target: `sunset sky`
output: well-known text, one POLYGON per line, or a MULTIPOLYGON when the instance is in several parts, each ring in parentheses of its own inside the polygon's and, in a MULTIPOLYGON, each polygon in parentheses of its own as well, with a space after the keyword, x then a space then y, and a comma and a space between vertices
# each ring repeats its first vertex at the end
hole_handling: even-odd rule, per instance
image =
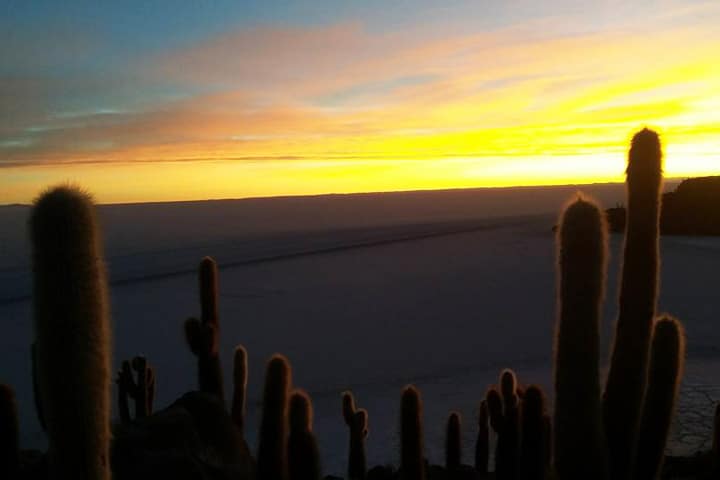
POLYGON ((254 1, 40 1, 4 0, 0 12, 0 203, 28 203, 44 186, 64 180, 87 186, 100 202, 126 202, 442 188, 621 181, 628 139, 643 125, 659 129, 665 145, 667 177, 720 174, 720 1, 678 0, 474 0, 254 1))

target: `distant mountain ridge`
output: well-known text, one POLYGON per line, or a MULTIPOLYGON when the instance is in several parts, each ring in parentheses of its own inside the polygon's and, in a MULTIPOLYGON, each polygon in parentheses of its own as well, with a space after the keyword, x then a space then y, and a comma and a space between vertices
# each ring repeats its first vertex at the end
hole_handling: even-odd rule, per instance
MULTIPOLYGON (((674 191, 663 194, 660 222, 661 233, 668 235, 705 235, 720 236, 720 176, 709 176, 687 179, 681 182, 674 191)), ((606 210, 611 231, 616 232, 624 232, 626 212, 622 205, 606 210)))

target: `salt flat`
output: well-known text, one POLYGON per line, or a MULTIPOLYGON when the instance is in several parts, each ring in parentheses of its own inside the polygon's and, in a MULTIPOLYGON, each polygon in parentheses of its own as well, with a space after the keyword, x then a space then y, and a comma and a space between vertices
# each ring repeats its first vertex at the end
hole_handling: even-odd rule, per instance
MULTIPOLYGON (((292 361, 294 384, 311 393, 316 408, 316 429, 329 473, 343 473, 348 433, 341 417, 340 392, 350 388, 370 415, 369 460, 373 464, 397 461, 398 400, 401 387, 411 382, 421 387, 425 403, 426 443, 431 461, 441 462, 442 434, 448 410, 460 410, 464 418, 466 460, 470 462, 473 445, 475 410, 482 394, 504 366, 514 367, 523 383, 541 383, 549 393, 551 382, 552 331, 555 319, 554 224, 560 206, 578 188, 490 190, 163 204, 102 206, 99 211, 105 232, 112 287, 115 363, 142 352, 158 368, 158 406, 163 406, 194 385, 195 363, 182 338, 182 320, 199 312, 194 268, 202 255, 213 255, 220 263, 221 338, 226 380, 229 387, 233 346, 241 342, 248 348, 250 364, 248 437, 252 443, 257 425, 264 363, 273 352, 282 352, 292 361)), ((720 330, 717 325, 720 309, 715 273, 720 267, 720 239, 664 237, 660 310, 672 312, 685 322, 688 338, 688 392, 720 384, 720 330)), ((34 414, 28 347, 32 337, 28 250, 23 230, 28 209, 22 207, 0 207, 0 220, 9 227, 0 234, 0 318, 4 332, 0 339, 0 379, 16 387, 20 408, 24 445, 42 445, 43 437, 34 414)), ((606 352, 615 311, 617 266, 622 238, 613 236, 603 343, 606 352)), ((611 206, 622 199, 622 186, 581 187, 611 206)))

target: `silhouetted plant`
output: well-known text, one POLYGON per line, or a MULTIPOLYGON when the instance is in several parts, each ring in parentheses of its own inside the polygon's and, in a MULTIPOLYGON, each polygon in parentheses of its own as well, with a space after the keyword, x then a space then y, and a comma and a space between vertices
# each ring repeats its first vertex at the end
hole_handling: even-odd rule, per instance
POLYGON ((247 356, 247 351, 242 345, 238 345, 235 350, 233 360, 233 372, 234 386, 232 408, 232 415, 233 421, 239 432, 244 433, 246 405, 246 395, 248 375, 247 356))
POLYGON ((720 403, 716 405, 713 423, 712 451, 711 450, 712 458, 712 470, 714 477, 712 478, 720 478, 720 403))
POLYGON ((554 466, 561 478, 607 479, 605 449, 601 412, 599 365, 599 334, 607 261, 607 229, 602 212, 598 206, 590 200, 578 198, 565 208, 561 218, 558 236, 558 296, 559 312, 556 330, 554 372, 555 396, 554 402, 555 414, 554 438, 555 446, 554 466))
POLYGON ((489 420, 487 400, 482 400, 480 404, 478 416, 478 433, 476 442, 475 457, 475 470, 484 475, 488 472, 489 448, 489 431, 488 422, 489 420))
POLYGON ((40 400, 48 431, 50 472, 52 478, 93 479, 109 479, 110 411, 110 328, 102 250, 94 209, 89 195, 73 187, 61 186, 44 192, 35 202, 30 220, 33 249, 35 329, 37 350, 37 369, 40 400))
POLYGON ((402 480, 425 480, 425 463, 423 441, 422 414, 422 404, 419 391, 414 386, 410 385, 404 388, 401 398, 401 469, 400 471, 402 480))
POLYGON ((289 408, 289 417, 290 431, 288 439, 288 463, 290 480, 317 480, 321 479, 320 457, 316 439, 312 431, 313 412, 310 398, 304 391, 295 390, 290 397, 289 408))
POLYGON ((198 357, 198 381, 200 391, 216 395, 224 402, 224 393, 221 364, 219 356, 219 330, 217 265, 211 257, 204 257, 201 262, 199 268, 199 281, 201 312, 201 319, 189 318, 185 324, 185 333, 188 344, 192 352, 198 357))
POLYGON ((18 416, 16 400, 12 388, 4 384, 0 384, 0 478, 7 479, 12 479, 17 474, 19 467, 19 435, 18 416))
POLYGON ((276 354, 269 361, 266 372, 262 409, 262 415, 258 445, 257 462, 257 474, 259 480, 286 480, 288 475, 287 454, 288 420, 288 398, 291 381, 291 371, 289 363, 284 356, 276 354))
POLYGON ((445 467, 449 475, 451 475, 459 470, 461 463, 461 418, 459 412, 451 412, 448 418, 446 428, 445 459, 445 467))
POLYGON ((635 471, 632 477, 638 480, 652 480, 658 478, 664 458, 664 453, 682 373, 685 352, 684 331, 679 322, 673 318, 665 316, 656 321, 654 328, 649 369, 647 390, 637 444, 637 457, 635 461, 635 471))
POLYGON ((31 359, 32 381, 34 402, 38 420, 43 430, 47 433, 47 428, 41 403, 38 375, 37 356, 37 351, 36 342, 31 343, 31 359))
POLYGON ((525 392, 521 404, 521 444, 520 453, 521 473, 520 478, 524 480, 544 480, 548 466, 546 437, 545 406, 545 397, 539 386, 529 386, 525 392))
POLYGON ((645 390, 651 333, 656 304, 658 281, 658 233, 661 185, 662 181, 662 155, 658 134, 650 130, 644 129, 633 137, 628 159, 627 176, 628 201, 624 253, 619 301, 619 310, 612 355, 605 391, 603 406, 603 414, 610 464, 610 478, 621 480, 628 478, 631 473, 642 406, 645 390))
POLYGON ((347 391, 342 394, 343 413, 343 417, 349 428, 350 436, 349 445, 348 478, 351 480, 362 480, 366 478, 367 472, 367 464, 365 444, 365 440, 368 434, 368 415, 366 410, 362 409, 356 409, 354 397, 351 392, 347 391))
POLYGON ((511 479, 517 479, 519 472, 520 425, 519 410, 519 399, 517 391, 517 381, 514 372, 506 368, 500 375, 500 385, 502 400, 502 416, 499 422, 500 426, 496 449, 496 463, 495 470, 498 480, 511 479))
POLYGON ((141 356, 137 356, 132 359, 132 362, 124 361, 117 375, 116 383, 118 386, 118 403, 119 415, 122 423, 129 423, 131 420, 128 403, 128 397, 134 399, 135 403, 135 415, 136 419, 144 418, 152 414, 153 405, 155 393, 155 376, 154 369, 148 365, 146 358, 141 356), (137 381, 134 379, 133 371, 136 371, 137 381))

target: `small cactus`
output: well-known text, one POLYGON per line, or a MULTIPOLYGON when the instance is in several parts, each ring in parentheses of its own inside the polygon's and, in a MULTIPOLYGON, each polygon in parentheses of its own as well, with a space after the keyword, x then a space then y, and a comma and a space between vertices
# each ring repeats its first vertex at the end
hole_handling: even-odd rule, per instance
POLYGON ((0 478, 7 479, 13 479, 19 470, 19 435, 18 416, 16 400, 12 388, 4 384, 0 384, 0 478))
POLYGON ((291 382, 291 371, 289 363, 284 356, 276 354, 269 361, 266 372, 262 409, 262 415, 258 446, 257 461, 257 479, 262 480, 284 480, 288 478, 287 452, 288 422, 288 399, 291 382))
POLYGON ((185 324, 185 332, 187 341, 191 351, 198 357, 198 376, 199 390, 219 397, 224 403, 224 391, 221 365, 219 355, 219 332, 217 264, 211 257, 206 257, 201 260, 198 274, 200 295, 201 313, 201 319, 189 318, 185 324))
POLYGON ((152 414, 155 391, 155 376, 154 369, 149 366, 145 357, 139 356, 135 356, 131 362, 124 361, 117 375, 116 382, 118 386, 118 399, 119 415, 122 423, 129 423, 131 420, 128 403, 128 397, 135 399, 135 415, 136 419, 145 418, 152 414), (137 381, 134 380, 133 371, 135 371, 137 376, 137 381))
POLYGON ((422 404, 419 391, 411 385, 404 388, 401 399, 401 480, 425 480, 425 463, 423 441, 422 414, 422 404))
POLYGON ((521 429, 522 433, 521 440, 521 472, 520 479, 525 480, 544 480, 547 466, 545 423, 545 399, 542 390, 536 386, 529 386, 525 392, 521 404, 521 429))
POLYGON ((313 412, 310 397, 303 391, 297 390, 292 393, 289 403, 289 417, 290 431, 288 439, 288 467, 290 480, 317 480, 321 479, 320 457, 316 439, 312 431, 313 412))
POLYGON ((461 461, 462 444, 461 437, 461 418, 459 412, 451 412, 448 418, 446 429, 445 458, 445 468, 449 473, 456 472, 460 469, 461 461))
POLYGON ((555 395, 555 468, 561 478, 607 479, 605 449, 601 416, 599 365, 600 322, 607 265, 607 228, 603 214, 598 206, 590 200, 578 198, 565 208, 561 218, 558 240, 558 295, 559 311, 556 329, 554 373, 555 395))
POLYGON ((498 441, 496 449, 496 465, 495 469, 498 480, 509 479, 514 480, 518 477, 520 456, 520 423, 519 400, 516 376, 512 370, 506 369, 501 373, 500 382, 503 409, 501 427, 498 433, 498 441))
POLYGON ((644 128, 633 137, 628 159, 627 176, 628 205, 622 273, 619 300, 619 311, 611 360, 603 402, 603 416, 610 463, 610 475, 612 479, 623 480, 630 478, 643 399, 645 394, 650 343, 658 289, 658 272, 660 195, 662 180, 662 154, 658 134, 644 128))
POLYGON ((354 397, 351 392, 347 391, 342 395, 343 411, 343 416, 350 432, 348 474, 349 480, 364 480, 367 475, 367 462, 365 444, 365 440, 368 434, 368 415, 366 410, 362 409, 356 409, 354 397))
POLYGON ((239 432, 243 433, 244 429, 246 408, 246 395, 248 376, 247 355, 247 351, 242 345, 238 345, 235 350, 234 355, 233 367, 234 389, 233 393, 232 414, 233 421, 239 432))
POLYGON ((489 449, 489 429, 488 424, 489 418, 487 400, 482 400, 480 404, 478 418, 478 433, 475 452, 475 470, 481 474, 486 474, 488 471, 489 449))
POLYGON ((665 316, 655 322, 652 342, 647 391, 639 434, 633 479, 642 480, 655 480, 659 475, 663 464, 665 447, 669 432, 683 369, 685 352, 684 331, 679 322, 673 318, 665 316))
POLYGON ((37 372, 40 400, 49 438, 49 467, 52 478, 94 479, 110 479, 109 451, 110 441, 110 327, 106 277, 103 263, 101 242, 92 201, 87 194, 73 187, 63 186, 47 190, 35 201, 30 220, 33 249, 34 297, 37 372))

